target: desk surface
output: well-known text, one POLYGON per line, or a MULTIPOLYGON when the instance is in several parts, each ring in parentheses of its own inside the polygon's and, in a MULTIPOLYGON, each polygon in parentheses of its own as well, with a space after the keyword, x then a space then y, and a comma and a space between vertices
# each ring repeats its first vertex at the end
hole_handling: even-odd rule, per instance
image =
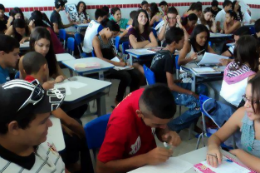
POLYGON ((63 53, 59 54, 56 54, 56 58, 58 62, 71 60, 75 60, 75 56, 74 58, 71 54, 67 53, 63 53))
POLYGON ((229 34, 215 33, 210 33, 210 38, 221 38, 230 37, 234 34, 229 34))
POLYGON ((211 77, 223 75, 221 73, 223 73, 224 70, 226 66, 219 66, 217 67, 220 72, 222 72, 217 74, 216 73, 212 73, 204 74, 197 73, 193 70, 191 69, 194 68, 198 68, 199 66, 195 63, 189 63, 184 66, 181 66, 184 71, 188 71, 192 73, 196 76, 201 77, 211 77))
POLYGON ((60 119, 57 118, 52 116, 51 118, 50 116, 50 120, 51 120, 53 125, 48 129, 47 141, 53 142, 54 143, 56 148, 59 151, 63 151, 61 150, 65 149, 65 143, 62 131, 61 123, 60 119))
POLYGON ((149 50, 147 49, 149 48, 145 48, 141 49, 127 49, 126 52, 133 55, 134 56, 136 56, 138 58, 142 56, 155 55, 156 53, 156 52, 149 50))
POLYGON ((68 80, 63 81, 65 82, 55 84, 55 88, 60 88, 62 87, 66 89, 66 96, 64 101, 67 102, 71 102, 75 101, 79 99, 82 99, 91 95, 101 92, 110 86, 111 86, 111 82, 103 81, 85 77, 79 76, 75 76, 71 79, 77 79, 75 80, 70 81, 68 80))

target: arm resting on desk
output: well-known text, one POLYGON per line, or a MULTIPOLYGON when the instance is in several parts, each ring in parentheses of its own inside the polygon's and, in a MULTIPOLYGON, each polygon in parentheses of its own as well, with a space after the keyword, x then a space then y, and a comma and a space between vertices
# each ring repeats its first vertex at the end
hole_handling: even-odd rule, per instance
POLYGON ((224 22, 224 33, 227 34, 231 34, 232 33, 241 26, 241 23, 239 22, 237 22, 230 27, 228 27, 226 22, 224 22))

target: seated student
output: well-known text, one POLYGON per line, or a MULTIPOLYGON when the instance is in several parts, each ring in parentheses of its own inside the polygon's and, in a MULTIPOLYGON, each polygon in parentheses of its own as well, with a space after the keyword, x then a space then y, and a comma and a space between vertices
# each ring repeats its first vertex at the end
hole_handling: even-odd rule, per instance
POLYGON ((7 25, 8 17, 4 14, 5 12, 5 8, 3 4, 0 4, 0 21, 3 21, 5 25, 6 23, 7 25))
POLYGON ((219 11, 223 10, 222 9, 218 7, 219 4, 217 0, 213 0, 211 3, 211 11, 213 15, 213 18, 215 18, 219 11))
POLYGON ((238 130, 241 131, 241 142, 242 148, 230 150, 230 153, 236 156, 242 164, 257 172, 260 172, 259 164, 260 162, 260 148, 259 144, 260 136, 259 132, 260 124, 259 125, 260 109, 259 101, 260 95, 260 83, 259 85, 260 77, 259 72, 255 77, 246 82, 246 88, 243 94, 243 99, 245 102, 244 106, 238 109, 222 127, 215 133, 209 138, 208 142, 207 161, 211 166, 216 167, 220 166, 222 162, 222 156, 221 152, 220 145, 223 142, 227 139, 238 130))
POLYGON ((25 21, 26 20, 20 19, 15 19, 12 26, 9 27, 6 32, 5 35, 12 36, 21 44, 27 41, 29 41, 30 37, 30 30, 25 21))
MULTIPOLYGON (((67 168, 72 169, 75 171, 75 169, 78 169, 77 162, 79 159, 79 155, 80 149, 82 146, 81 142, 82 143, 81 139, 85 139, 85 135, 84 130, 82 126, 79 122, 81 120, 79 120, 72 118, 68 115, 60 108, 57 109, 51 112, 54 116, 61 119, 64 138, 66 146, 65 151, 61 153, 62 158, 67 168)), ((27 75, 24 80, 31 82, 36 79, 38 80, 41 85, 49 80, 49 69, 48 67, 46 58, 41 54, 36 52, 28 52, 30 53, 25 54, 21 62, 23 65, 25 74, 27 75)))
POLYGON ((198 2, 194 2, 194 4, 193 2, 189 8, 186 13, 183 14, 183 17, 186 17, 190 15, 191 14, 196 14, 198 18, 200 18, 202 13, 202 4, 198 2))
POLYGON ((253 36, 247 35, 245 36, 241 36, 236 43, 236 46, 234 50, 234 61, 229 63, 226 67, 224 71, 224 76, 221 89, 220 94, 226 101, 237 107, 239 106, 242 100, 242 96, 245 92, 245 89, 248 81, 254 74, 258 72, 259 58, 259 45, 257 41, 253 36))
POLYGON ((158 7, 156 3, 151 3, 150 6, 151 11, 150 22, 150 26, 154 26, 155 24, 155 26, 162 20, 163 16, 164 15, 160 12, 158 7))
MULTIPOLYGON (((246 35, 251 35, 250 29, 246 26, 243 26, 239 28, 234 32, 234 36, 235 44, 241 36, 246 35)), ((234 53, 235 45, 233 45, 229 47, 228 50, 222 53, 223 56, 232 57, 234 56, 234 53)), ((226 62, 228 62, 228 63, 232 61, 231 59, 227 60, 223 60, 225 59, 221 60, 222 65, 227 65, 226 62)))
POLYGON ((9 73, 7 68, 15 68, 18 61, 20 57, 19 56, 19 42, 15 39, 9 36, 4 35, 0 34, 0 73, 0 84, 2 84, 10 80, 9 73))
POLYGON ((156 85, 149 86, 144 89, 140 89, 130 94, 116 107, 112 113, 107 126, 106 136, 99 152, 97 159, 97 168, 96 166, 97 173, 106 173, 127 172, 146 165, 156 165, 167 161, 172 154, 173 150, 157 147, 155 141, 153 134, 156 134, 159 140, 166 142, 172 146, 177 146, 180 142, 180 138, 176 132, 171 131, 167 128, 167 124, 173 117, 176 111, 176 108, 173 97, 170 90, 165 85, 155 84, 156 85))
POLYGON ((106 18, 110 19, 112 16, 109 12, 109 7, 108 6, 104 6, 100 9, 102 10, 106 13, 105 14, 104 18, 106 18))
POLYGON ((260 41, 260 19, 256 20, 254 26, 255 28, 255 32, 254 37, 260 41))
POLYGON ((12 80, 0 86, 0 97, 2 101, 0 103, 0 159, 0 167, 1 171, 8 173, 20 171, 31 173, 40 172, 45 173, 54 172, 67 173, 65 166, 57 151, 53 141, 47 141, 48 128, 52 126, 52 123, 50 119, 50 113, 61 105, 65 97, 64 92, 58 89, 49 90, 45 92, 39 84, 37 80, 32 83, 20 80, 12 80), (37 94, 36 98, 32 99, 32 94, 37 94))
POLYGON ((232 9, 232 2, 229 0, 225 0, 223 3, 223 9, 217 13, 215 20, 216 22, 218 32, 220 32, 224 30, 224 22, 226 18, 226 13, 230 10, 232 9))
MULTIPOLYGON (((137 11, 133 10, 135 11, 131 11, 130 14, 130 18, 128 22, 129 23, 129 27, 131 27, 132 27, 133 23, 133 21, 136 15, 137 15, 137 11)), ((129 29, 130 29, 131 28, 129 28, 129 29)))
POLYGON ((216 23, 213 17, 212 16, 212 11, 210 7, 208 7, 204 9, 203 13, 200 18, 200 21, 198 21, 198 24, 202 24, 206 26, 209 30, 211 32, 216 33, 217 31, 216 23))
POLYGON ((51 13, 50 20, 53 25, 54 32, 57 34, 59 34, 59 30, 62 29, 67 28, 74 25, 75 24, 77 24, 77 22, 70 21, 70 23, 65 25, 63 23, 61 19, 61 17, 59 13, 59 12, 64 10, 65 8, 65 1, 61 0, 55 0, 55 8, 53 12, 51 13))
POLYGON ((13 26, 13 21, 17 19, 22 19, 26 21, 26 25, 27 24, 27 20, 25 18, 23 13, 21 9, 17 7, 13 8, 9 13, 9 17, 7 23, 7 28, 9 28, 12 24, 13 26))
POLYGON ((189 40, 184 43, 184 47, 181 50, 179 54, 179 58, 178 63, 180 65, 184 65, 190 62, 199 61, 200 61, 202 57, 205 52, 215 53, 213 49, 208 45, 210 33, 206 26, 201 24, 198 24, 194 29, 191 35, 189 40))
POLYGON ((145 10, 148 14, 150 20, 151 12, 151 11, 149 7, 149 3, 148 2, 144 0, 145 1, 142 1, 141 5, 141 9, 145 10))
POLYGON ((82 46, 83 51, 89 55, 91 55, 91 53, 93 49, 92 42, 93 38, 103 29, 102 25, 100 24, 103 19, 105 18, 106 14, 106 12, 101 9, 97 9, 95 12, 95 20, 91 20, 85 34, 83 44, 83 48, 82 46))
POLYGON ((182 23, 181 21, 182 25, 183 26, 184 26, 189 35, 191 34, 198 20, 198 18, 196 14, 192 13, 187 16, 188 17, 183 18, 182 23))
POLYGON ((237 20, 241 22, 243 22, 243 14, 241 10, 241 6, 239 5, 239 1, 234 0, 232 3, 232 10, 236 13, 237 17, 237 20))
POLYGON ((77 17, 75 21, 72 22, 86 23, 89 23, 90 21, 90 17, 86 10, 87 8, 86 3, 82 1, 79 1, 76 7, 77 7, 78 16, 77 17))
POLYGON ((224 22, 224 33, 227 34, 233 34, 241 25, 241 23, 237 20, 237 16, 235 12, 231 11, 227 11, 229 12, 226 12, 226 18, 224 22))
MULTIPOLYGON (((122 59, 118 62, 111 61, 116 55, 116 54, 113 47, 112 41, 111 39, 117 35, 120 30, 119 25, 115 23, 117 22, 111 21, 106 22, 106 27, 102 30, 94 37, 93 42, 93 46, 95 53, 97 57, 114 65, 123 67, 127 65, 122 59)), ((139 88, 140 75, 138 71, 139 70, 134 69, 130 70, 122 70, 118 71, 114 69, 110 69, 107 78, 117 79, 121 80, 120 81, 117 94, 115 101, 116 105, 123 100, 124 96, 127 86, 130 86, 130 90, 131 92, 139 88)))
MULTIPOLYGON (((170 121, 168 125, 170 129, 175 131, 179 131, 190 126, 191 123, 195 121, 200 117, 200 110, 198 109, 199 105, 198 95, 190 90, 191 85, 186 83, 180 83, 176 82, 173 76, 174 72, 174 58, 172 55, 176 49, 181 50, 183 46, 184 42, 184 32, 182 29, 172 27, 166 34, 166 40, 167 46, 161 51, 157 52, 153 60, 151 66, 151 70, 155 73, 156 82, 159 83, 167 84, 170 89, 173 93, 175 99, 175 103, 186 106, 190 109, 179 117, 171 121, 170 121)), ((201 95, 202 90, 204 86, 199 86, 198 90, 201 95)))
POLYGON ((168 3, 165 1, 161 1, 159 4, 160 7, 164 14, 165 15, 167 15, 168 9, 168 3))
POLYGON ((5 32, 7 28, 5 22, 0 20, 0 34, 5 34, 5 32))

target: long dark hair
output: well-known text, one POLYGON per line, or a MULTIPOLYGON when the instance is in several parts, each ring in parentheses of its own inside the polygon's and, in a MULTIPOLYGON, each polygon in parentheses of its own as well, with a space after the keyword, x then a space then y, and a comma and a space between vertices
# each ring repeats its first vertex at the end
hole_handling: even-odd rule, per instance
POLYGON ((249 35, 243 35, 245 36, 240 36, 240 37, 236 43, 236 45, 234 51, 234 60, 236 64, 240 67, 245 64, 248 63, 248 64, 252 71, 257 72, 258 72, 259 58, 259 44, 258 42, 253 36, 249 35))
POLYGON ((252 89, 251 90, 251 94, 253 98, 251 99, 251 103, 253 110, 255 114, 259 114, 260 112, 260 100, 259 102, 260 94, 260 73, 257 73, 253 78, 248 81, 248 84, 251 84, 252 89))
POLYGON ((147 22, 144 27, 144 32, 146 32, 150 33, 151 29, 150 31, 149 19, 148 14, 145 10, 141 9, 139 10, 138 10, 136 15, 133 21, 133 26, 136 31, 137 31, 138 37, 137 35, 137 40, 140 39, 140 32, 139 28, 138 17, 140 13, 144 13, 145 14, 147 18, 147 22))
POLYGON ((203 14, 202 16, 201 14, 200 20, 202 24, 207 25, 209 26, 209 30, 210 30, 213 24, 213 22, 211 21, 206 21, 204 15, 205 14, 209 12, 212 13, 211 8, 212 7, 208 7, 204 9, 203 14))
POLYGON ((21 14, 21 19, 24 19, 24 15, 21 9, 17 7, 13 8, 11 11, 10 9, 9 16, 15 17, 14 16, 19 13, 21 14))
POLYGON ((20 42, 22 40, 23 36, 24 35, 20 35, 16 30, 16 28, 24 28, 25 30, 25 35, 28 36, 30 35, 30 31, 26 23, 23 19, 17 19, 13 21, 13 34, 15 39, 20 42))
POLYGON ((227 12, 225 13, 228 14, 229 14, 232 19, 233 16, 234 20, 237 20, 237 15, 234 11, 230 10, 227 12))
MULTIPOLYGON (((238 11, 240 19, 241 19, 242 22, 243 20, 243 15, 241 11, 241 6, 239 5, 238 11)), ((238 1, 234 0, 232 4, 232 9, 235 13, 235 6, 238 1)))
POLYGON ((77 9, 78 13, 79 11, 80 4, 84 4, 84 7, 82 13, 86 16, 87 16, 86 11, 86 7, 87 9, 86 4, 86 3, 82 1, 78 1, 80 2, 77 4, 77 9))
POLYGON ((208 36, 204 46, 200 46, 199 44, 200 49, 201 50, 205 49, 203 50, 208 51, 208 44, 210 36, 210 33, 208 29, 205 25, 201 24, 198 24, 193 30, 190 37, 190 42, 195 52, 200 51, 198 50, 196 50, 196 46, 194 45, 198 45, 196 41, 196 36, 201 33, 204 32, 206 32, 208 36))
POLYGON ((55 54, 53 48, 53 44, 52 44, 50 32, 45 28, 43 27, 36 27, 31 34, 30 39, 30 49, 31 51, 35 51, 34 46, 35 48, 35 42, 39 40, 44 38, 50 41, 50 45, 49 50, 45 57, 47 61, 49 69, 49 75, 52 76, 57 75, 58 73, 58 62, 57 62, 55 54))
POLYGON ((31 13, 31 16, 29 20, 34 20, 35 27, 48 27, 53 28, 53 25, 52 24, 47 17, 46 14, 41 12, 37 10, 35 10, 35 11, 31 13))
POLYGON ((182 22, 181 22, 183 26, 186 26, 188 23, 188 21, 197 21, 198 19, 197 15, 193 13, 190 14, 186 17, 182 19, 182 22))
POLYGON ((151 20, 153 17, 154 16, 159 12, 159 9, 156 3, 152 3, 150 4, 151 14, 151 20))

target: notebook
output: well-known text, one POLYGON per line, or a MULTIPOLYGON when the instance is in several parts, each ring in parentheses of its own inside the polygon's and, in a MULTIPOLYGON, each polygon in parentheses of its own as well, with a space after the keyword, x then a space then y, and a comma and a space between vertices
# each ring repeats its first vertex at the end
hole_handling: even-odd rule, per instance
POLYGON ((196 64, 200 66, 203 65, 216 65, 220 63, 220 59, 229 59, 228 57, 215 54, 206 52, 205 53, 202 58, 202 59, 196 64))
POLYGON ((220 74, 221 72, 222 71, 218 71, 211 67, 199 67, 197 68, 193 68, 191 69, 197 73, 202 74, 220 74))

